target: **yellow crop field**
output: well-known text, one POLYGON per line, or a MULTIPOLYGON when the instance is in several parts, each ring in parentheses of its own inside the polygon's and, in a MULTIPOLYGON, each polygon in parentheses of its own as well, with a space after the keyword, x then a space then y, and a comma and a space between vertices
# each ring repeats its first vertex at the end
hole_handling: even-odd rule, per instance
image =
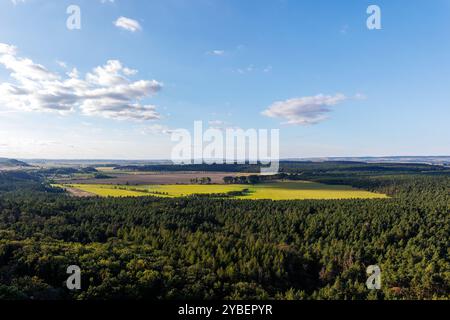
POLYGON ((59 185, 64 188, 64 187, 76 189, 96 195, 105 197, 109 196, 113 197, 144 196, 175 197, 180 197, 198 194, 225 194, 231 192, 239 192, 246 191, 244 195, 240 195, 232 198, 241 199, 251 199, 294 200, 317 199, 364 199, 387 198, 386 195, 353 188, 348 186, 336 185, 327 185, 313 182, 303 181, 297 181, 293 182, 279 182, 251 185, 186 185, 143 185, 135 186, 88 184, 81 184, 59 185))
POLYGON ((379 194, 363 190, 353 188, 349 186, 335 185, 327 185, 318 183, 302 181, 296 182, 283 182, 262 184, 251 187, 249 189, 251 193, 247 196, 240 197, 240 198, 261 199, 284 200, 295 200, 318 199, 354 199, 358 198, 362 199, 387 198, 387 196, 383 194, 379 194))
POLYGON ((131 190, 124 186, 105 185, 97 184, 56 184, 53 186, 68 189, 77 189, 85 192, 104 197, 131 197, 142 196, 146 195, 143 192, 131 190))

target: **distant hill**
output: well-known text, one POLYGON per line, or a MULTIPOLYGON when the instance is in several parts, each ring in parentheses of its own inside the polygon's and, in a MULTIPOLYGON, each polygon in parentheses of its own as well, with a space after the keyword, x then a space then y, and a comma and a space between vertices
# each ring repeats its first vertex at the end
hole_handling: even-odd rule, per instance
POLYGON ((372 163, 403 163, 420 164, 441 165, 450 166, 450 156, 386 156, 384 157, 334 157, 312 158, 297 158, 285 159, 281 161, 301 161, 324 162, 349 162, 372 163))
POLYGON ((22 161, 21 161, 14 159, 4 158, 0 158, 0 167, 30 167, 30 165, 22 161))
MULTIPOLYGON (((283 158, 279 160, 282 162, 310 162, 314 163, 318 162, 351 163, 411 163, 450 166, 450 156, 397 156, 371 157, 338 157, 306 158, 283 158)), ((43 159, 27 159, 26 162, 32 166, 45 167, 87 167, 91 166, 96 167, 126 167, 130 166, 133 167, 140 166, 139 170, 143 166, 156 166, 157 165, 165 167, 171 166, 169 170, 174 171, 173 162, 170 160, 119 160, 115 159, 105 160, 98 160, 94 159, 88 160, 80 160, 74 159, 70 160, 56 159, 49 160, 43 159)), ((182 170, 188 170, 185 165, 182 170)), ((152 170, 157 170, 153 167, 152 170)), ((220 169, 223 171, 224 167, 220 169)))

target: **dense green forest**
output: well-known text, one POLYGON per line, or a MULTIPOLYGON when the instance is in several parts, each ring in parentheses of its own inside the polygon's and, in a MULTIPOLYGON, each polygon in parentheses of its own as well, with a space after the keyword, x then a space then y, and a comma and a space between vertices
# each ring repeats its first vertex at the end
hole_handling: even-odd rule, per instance
MULTIPOLYGON (((450 168, 436 165, 403 163, 371 163, 348 161, 333 161, 323 162, 301 161, 280 161, 280 172, 293 173, 306 173, 311 174, 324 173, 328 174, 337 173, 350 173, 354 174, 363 173, 368 173, 372 174, 381 173, 403 173, 440 172, 450 172, 450 168)), ((222 172, 241 172, 260 173, 261 164, 247 164, 198 164, 176 165, 166 164, 138 165, 114 166, 116 170, 137 171, 171 171, 199 171, 222 172)))
POLYGON ((263 200, 237 200, 196 197, 169 199, 152 197, 130 198, 73 198, 47 184, 46 173, 0 172, 0 299, 246 299, 450 299, 450 268, 449 253, 450 173, 443 167, 420 165, 370 165, 355 163, 304 164, 284 163, 283 172, 301 174, 307 180, 338 184, 344 184, 389 194, 391 199, 359 200, 275 201, 263 200), (82 290, 70 291, 65 287, 66 267, 77 264, 82 270, 82 290), (382 272, 382 290, 368 290, 365 285, 367 265, 379 265, 382 272))

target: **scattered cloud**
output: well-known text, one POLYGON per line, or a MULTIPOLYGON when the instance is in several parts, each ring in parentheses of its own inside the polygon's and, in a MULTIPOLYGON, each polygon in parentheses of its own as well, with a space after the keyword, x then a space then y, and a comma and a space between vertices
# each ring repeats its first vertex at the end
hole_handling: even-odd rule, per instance
POLYGON ((15 55, 17 52, 17 48, 14 46, 2 43, 0 43, 0 55, 6 54, 11 55, 15 55))
POLYGON ((356 100, 366 100, 367 98, 367 96, 365 94, 361 93, 356 93, 353 98, 356 100))
POLYGON ((208 121, 209 128, 214 129, 225 130, 230 127, 230 124, 227 122, 220 120, 210 120, 212 121, 208 121))
POLYGON ((208 123, 209 129, 213 129, 220 130, 225 132, 227 130, 237 130, 242 129, 241 127, 233 125, 230 123, 225 121, 219 120, 210 120, 212 121, 208 121, 208 123))
POLYGON ((142 30, 142 28, 138 21, 137 21, 133 19, 121 16, 114 22, 115 26, 131 32, 134 32, 142 30))
POLYGON ((349 30, 349 25, 345 24, 347 25, 343 25, 340 29, 340 33, 343 35, 347 34, 349 30))
POLYGON ((11 0, 12 4, 15 5, 19 4, 20 3, 25 3, 25 0, 11 0))
POLYGON ((145 135, 170 135, 175 130, 170 129, 168 126, 159 124, 152 124, 154 125, 147 126, 142 128, 141 133, 145 135))
POLYGON ((250 65, 244 68, 239 68, 235 71, 237 71, 237 73, 242 74, 253 72, 255 69, 253 65, 250 65))
POLYGON ((269 66, 266 66, 263 70, 264 73, 268 73, 272 71, 272 69, 273 69, 271 65, 267 65, 269 66))
POLYGON ((8 44, 0 43, 0 65, 9 71, 13 83, 6 82, 0 83, 0 102, 3 106, 24 111, 35 111, 56 112, 64 114, 80 110, 84 115, 99 116, 115 119, 149 120, 161 118, 154 105, 144 105, 140 102, 145 98, 160 91, 163 85, 155 80, 143 80, 131 81, 128 77, 136 74, 137 70, 130 69, 123 66, 119 60, 111 60, 87 73, 84 78, 80 78, 78 70, 74 68, 64 76, 50 71, 42 65, 35 63, 30 59, 19 57, 17 53, 17 48, 8 44))
POLYGON ((220 127, 218 126, 222 127, 226 125, 226 123, 224 121, 220 120, 211 120, 209 121, 208 122, 209 126, 212 127, 220 127))
POLYGON ((270 65, 268 65, 264 67, 256 67, 252 64, 251 64, 246 67, 242 68, 238 68, 235 70, 233 71, 239 74, 248 74, 254 72, 270 73, 272 71, 273 67, 270 65))
POLYGON ((225 50, 211 50, 213 51, 208 51, 207 53, 208 55, 221 56, 225 55, 226 51, 225 53, 225 50))
POLYGON ((206 55, 217 56, 234 56, 238 54, 243 50, 245 49, 245 46, 243 45, 239 45, 233 48, 223 49, 216 49, 208 51, 205 52, 206 55))
POLYGON ((283 101, 279 101, 274 103, 261 113, 267 117, 278 118, 282 118, 286 120, 285 124, 298 125, 307 125, 316 124, 327 119, 327 114, 331 112, 331 108, 348 99, 344 94, 328 95, 319 94, 315 96, 310 96, 290 99, 283 101))
POLYGON ((57 60, 56 59, 56 64, 62 68, 66 69, 67 67, 67 63, 63 61, 57 60))

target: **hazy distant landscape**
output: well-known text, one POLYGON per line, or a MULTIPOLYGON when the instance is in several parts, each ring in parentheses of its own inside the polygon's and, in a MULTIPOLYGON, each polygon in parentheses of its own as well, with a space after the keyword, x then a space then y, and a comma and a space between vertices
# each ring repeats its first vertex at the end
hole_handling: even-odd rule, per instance
MULTIPOLYGON (((400 156, 389 156, 387 157, 337 157, 315 158, 299 158, 281 159, 281 161, 309 161, 313 162, 336 161, 343 161, 383 163, 418 163, 450 165, 450 156, 412 156, 408 157, 400 156)), ((38 159, 20 159, 24 162, 34 166, 62 166, 66 165, 71 166, 80 165, 78 166, 95 165, 107 166, 118 165, 132 165, 159 164, 163 165, 173 163, 169 160, 112 160, 114 159, 106 160, 60 160, 56 159, 52 160, 38 159)))

